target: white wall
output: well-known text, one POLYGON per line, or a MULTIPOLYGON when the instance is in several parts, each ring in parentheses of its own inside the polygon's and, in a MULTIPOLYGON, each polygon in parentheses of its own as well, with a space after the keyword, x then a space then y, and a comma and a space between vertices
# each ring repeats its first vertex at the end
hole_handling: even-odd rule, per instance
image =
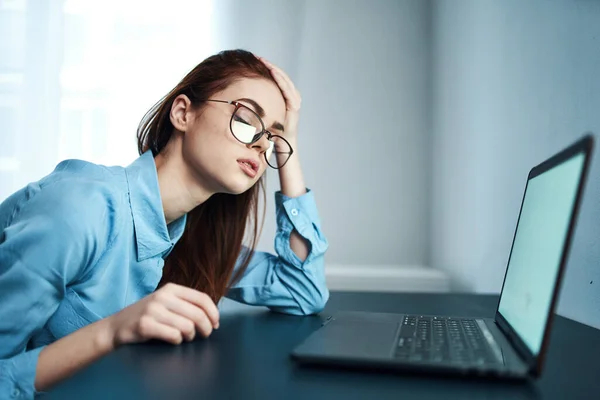
POLYGON ((299 63, 299 84, 305 100, 301 129, 307 140, 302 142, 308 182, 317 194, 320 209, 331 245, 328 255, 329 262, 345 264, 426 264, 428 255, 428 208, 430 164, 429 136, 429 3, 421 1, 314 1, 307 1, 299 63))
MULTIPOLYGON (((578 138, 584 131, 592 130, 600 134, 600 2, 584 1, 512 1, 437 1, 433 8, 434 43, 433 60, 434 71, 433 144, 433 182, 431 202, 431 253, 433 266, 449 271, 456 280, 456 290, 472 290, 478 292, 499 292, 502 282, 527 174, 530 168, 578 138)), ((566 274, 559 311, 563 315, 600 327, 600 155, 597 147, 566 274)))
MULTIPOLYGON (((223 47, 243 47, 263 55, 288 71, 303 96, 298 154, 303 162, 307 184, 315 192, 325 232, 330 243, 327 261, 336 264, 426 264, 428 253, 428 200, 430 167, 429 134, 429 1, 322 1, 310 0, 305 2, 256 1, 249 4, 229 0, 221 10, 227 18, 219 18, 219 32, 226 32, 225 25, 231 26, 230 34, 222 38, 223 47)), ((260 248, 271 249, 275 229, 273 217, 266 222, 260 248)), ((268 182, 271 191, 278 187, 276 173, 271 173, 268 182)), ((273 211, 270 203, 269 218, 273 211)))
POLYGON ((27 184, 51 172, 60 161, 71 157, 109 165, 127 165, 137 157, 136 129, 146 111, 180 81, 187 71, 215 51, 211 33, 213 0, 175 0, 149 3, 143 0, 89 2, 74 0, 51 0, 47 1, 0 1, 0 201, 27 184))

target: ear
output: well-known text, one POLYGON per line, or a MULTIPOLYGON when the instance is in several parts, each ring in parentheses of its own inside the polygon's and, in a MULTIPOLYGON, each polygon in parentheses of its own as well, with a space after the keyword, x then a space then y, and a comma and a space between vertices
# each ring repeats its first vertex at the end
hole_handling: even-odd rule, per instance
POLYGON ((170 120, 175 129, 182 132, 186 132, 190 126, 191 120, 191 102, 187 96, 183 94, 179 94, 175 99, 172 104, 170 112, 170 120))

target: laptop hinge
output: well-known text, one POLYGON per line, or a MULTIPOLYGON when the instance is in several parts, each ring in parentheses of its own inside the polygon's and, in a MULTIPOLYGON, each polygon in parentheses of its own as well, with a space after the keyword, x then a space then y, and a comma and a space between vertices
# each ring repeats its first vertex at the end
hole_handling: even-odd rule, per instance
POLYGON ((527 361, 527 359, 528 355, 522 353, 518 344, 516 344, 513 338, 503 329, 502 325, 497 322, 494 318, 494 323, 497 327, 503 336, 509 343, 516 354, 521 360, 524 364, 529 365, 527 361))

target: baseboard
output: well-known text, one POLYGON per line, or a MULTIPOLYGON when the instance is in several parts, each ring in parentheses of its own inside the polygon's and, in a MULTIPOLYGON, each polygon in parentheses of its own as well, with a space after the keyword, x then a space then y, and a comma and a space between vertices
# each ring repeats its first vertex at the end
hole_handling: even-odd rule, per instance
POLYGON ((439 270, 424 266, 396 265, 351 265, 327 264, 325 270, 327 285, 330 290, 351 291, 401 292, 450 292, 450 279, 444 271, 439 270))

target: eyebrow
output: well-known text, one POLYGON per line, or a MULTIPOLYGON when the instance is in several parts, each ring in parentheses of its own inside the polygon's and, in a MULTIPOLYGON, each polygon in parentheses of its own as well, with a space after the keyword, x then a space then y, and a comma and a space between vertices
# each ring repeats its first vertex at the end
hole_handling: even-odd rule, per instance
MULTIPOLYGON (((265 114, 265 112, 263 108, 254 100, 249 98, 240 98, 235 101, 243 101, 248 103, 253 106, 258 114, 261 118, 264 118, 265 114)), ((278 130, 282 132, 284 132, 284 126, 279 122, 275 121, 272 125, 271 127, 278 130)))

